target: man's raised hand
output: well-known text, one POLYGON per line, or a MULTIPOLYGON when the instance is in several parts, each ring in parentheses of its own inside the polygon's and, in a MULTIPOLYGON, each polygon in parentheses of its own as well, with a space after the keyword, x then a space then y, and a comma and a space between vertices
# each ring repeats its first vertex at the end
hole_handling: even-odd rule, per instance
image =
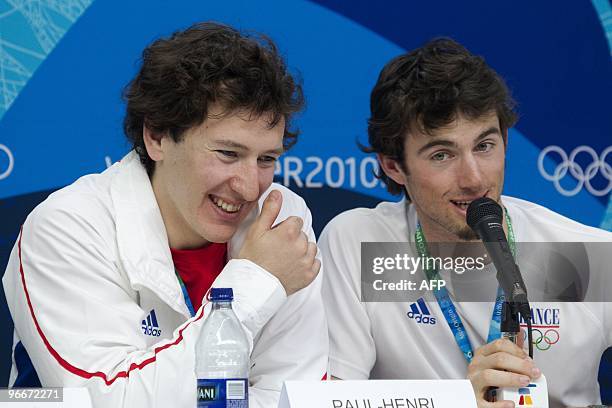
POLYGON ((293 216, 272 227, 280 211, 282 203, 282 196, 279 191, 273 190, 264 201, 260 214, 248 231, 244 244, 239 254, 239 258, 247 259, 255 263, 277 277, 282 284, 287 294, 290 295, 307 286, 316 278, 321 266, 320 261, 316 258, 317 250, 316 244, 308 241, 306 234, 302 231, 303 221, 300 217, 293 216))

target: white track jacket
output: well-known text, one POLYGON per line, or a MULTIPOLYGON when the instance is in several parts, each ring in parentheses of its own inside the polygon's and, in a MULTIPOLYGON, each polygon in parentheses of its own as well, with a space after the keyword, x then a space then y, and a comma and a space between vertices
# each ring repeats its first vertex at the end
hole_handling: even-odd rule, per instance
MULTIPOLYGON (((20 341, 27 351, 43 386, 83 386, 88 388, 95 407, 194 407, 196 403, 195 343, 210 306, 206 304, 191 318, 176 277, 164 224, 147 173, 133 152, 103 173, 82 177, 73 184, 52 194, 28 216, 12 252, 3 280, 8 305, 15 324, 14 348, 20 341), (155 330, 149 327, 153 311, 155 330)), ((234 291, 234 309, 246 332, 252 347, 249 398, 251 407, 276 407, 283 381, 287 379, 321 380, 326 374, 328 351, 327 327, 320 293, 321 273, 310 286, 288 297, 278 279, 251 261, 234 258, 240 249, 248 226, 253 222, 267 193, 273 189, 280 190, 284 199, 277 223, 291 215, 304 218, 304 232, 314 241, 310 212, 301 198, 282 186, 273 184, 229 243, 228 250, 230 260, 214 283, 214 287, 232 287, 234 291)), ((14 361, 9 384, 13 385, 18 373, 14 361)))

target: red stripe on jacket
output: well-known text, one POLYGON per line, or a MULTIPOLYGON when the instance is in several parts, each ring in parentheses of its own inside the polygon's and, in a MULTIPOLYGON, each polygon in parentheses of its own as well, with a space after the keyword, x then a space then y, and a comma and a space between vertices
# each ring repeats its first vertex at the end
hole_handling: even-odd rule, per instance
POLYGON ((130 372, 137 369, 141 369, 150 364, 156 361, 157 354, 162 351, 178 344, 183 340, 183 331, 193 322, 199 320, 203 317, 204 308, 201 309, 198 317, 190 322, 178 332, 179 334, 175 341, 155 348, 153 356, 139 363, 132 363, 127 370, 119 372, 113 377, 109 379, 107 375, 101 371, 91 372, 81 369, 68 362, 55 350, 46 337, 41 328, 36 318, 27 287, 22 261, 21 242, 23 231, 22 225, 18 243, 18 249, 21 278, 28 306, 33 320, 39 335, 49 352, 62 367, 73 374, 88 379, 95 377, 101 378, 109 387, 116 379, 128 377, 130 372))

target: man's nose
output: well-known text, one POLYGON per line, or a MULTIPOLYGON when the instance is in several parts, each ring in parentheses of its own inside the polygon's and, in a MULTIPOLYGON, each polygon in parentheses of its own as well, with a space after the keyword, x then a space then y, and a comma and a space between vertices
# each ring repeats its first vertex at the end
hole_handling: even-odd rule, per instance
POLYGON ((245 161, 238 166, 237 165, 230 180, 230 187, 246 201, 255 201, 259 196, 259 170, 257 162, 251 164, 249 161, 245 161))
POLYGON ((472 155, 466 155, 460 159, 458 177, 458 187, 469 190, 479 191, 482 187, 484 176, 482 169, 477 159, 472 155))

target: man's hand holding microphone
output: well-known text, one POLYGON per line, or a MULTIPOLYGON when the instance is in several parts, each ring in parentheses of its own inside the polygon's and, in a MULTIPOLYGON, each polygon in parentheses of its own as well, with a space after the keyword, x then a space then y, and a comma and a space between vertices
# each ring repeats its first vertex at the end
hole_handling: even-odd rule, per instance
MULTIPOLYGON (((523 349, 521 340, 518 345, 506 339, 498 339, 475 350, 473 358, 468 367, 467 377, 471 382, 476 396, 478 408, 514 408, 514 402, 508 401, 488 402, 487 395, 490 387, 511 388, 526 387, 531 381, 540 377, 541 371, 535 366, 534 362, 523 349)), ((522 334, 519 339, 523 338, 522 334)))

